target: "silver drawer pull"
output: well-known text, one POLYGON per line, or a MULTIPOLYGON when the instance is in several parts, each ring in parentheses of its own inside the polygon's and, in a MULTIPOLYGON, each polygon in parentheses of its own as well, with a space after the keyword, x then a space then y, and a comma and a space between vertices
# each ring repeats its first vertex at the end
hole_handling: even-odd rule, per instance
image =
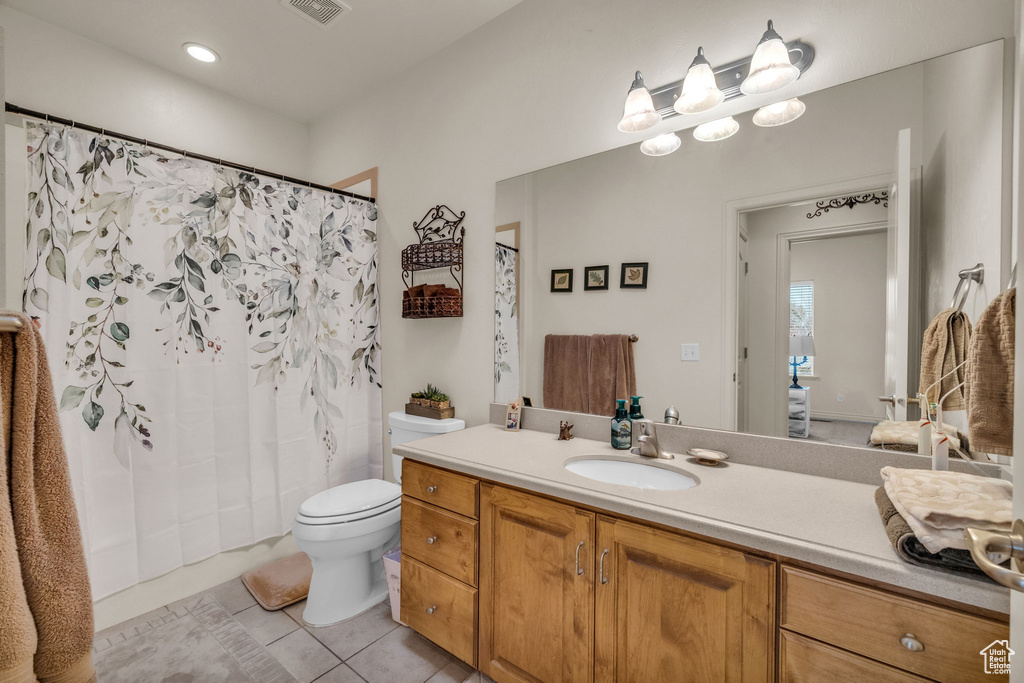
POLYGON ((575 556, 575 566, 577 575, 583 575, 584 571, 579 562, 580 551, 584 546, 584 542, 580 541, 576 549, 575 556))
POLYGON ((437 540, 437 535, 429 537, 426 540, 428 544, 434 544, 437 540))
POLYGON ((913 634, 907 633, 900 640, 901 645, 912 652, 921 652, 925 650, 924 646, 913 634))
POLYGON ((599 573, 600 579, 601 584, 608 584, 608 579, 604 571, 604 560, 605 556, 609 553, 609 549, 605 548, 602 553, 600 559, 599 573))
POLYGON ((426 608, 426 613, 429 614, 433 614, 436 609, 436 605, 426 608))
POLYGON ((435 493, 438 487, 434 486, 428 486, 426 490, 428 494, 429 493, 435 493))

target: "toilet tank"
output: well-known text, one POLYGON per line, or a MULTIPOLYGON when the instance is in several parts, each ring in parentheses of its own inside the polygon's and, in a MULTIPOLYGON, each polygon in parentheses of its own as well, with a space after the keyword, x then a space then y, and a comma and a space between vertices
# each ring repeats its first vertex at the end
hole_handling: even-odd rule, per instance
MULTIPOLYGON (((452 418, 440 420, 410 415, 403 412, 397 411, 389 413, 388 420, 392 448, 407 442, 464 429, 466 424, 463 420, 452 418)), ((403 458, 395 454, 392 449, 392 461, 394 475, 397 482, 401 483, 401 462, 403 458)))

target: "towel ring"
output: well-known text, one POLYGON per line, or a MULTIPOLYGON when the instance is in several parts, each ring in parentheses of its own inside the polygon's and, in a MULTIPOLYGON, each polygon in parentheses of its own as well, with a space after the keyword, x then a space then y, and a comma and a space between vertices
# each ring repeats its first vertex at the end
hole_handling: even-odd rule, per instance
POLYGON ((961 312, 969 294, 971 281, 976 281, 980 286, 984 281, 984 264, 978 263, 975 267, 962 270, 959 273, 959 281, 953 295, 950 306, 958 312, 961 312))

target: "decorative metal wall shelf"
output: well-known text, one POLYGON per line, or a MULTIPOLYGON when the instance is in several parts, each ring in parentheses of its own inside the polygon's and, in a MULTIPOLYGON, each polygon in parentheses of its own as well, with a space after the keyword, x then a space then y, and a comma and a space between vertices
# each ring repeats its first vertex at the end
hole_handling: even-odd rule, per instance
POLYGON ((816 202, 816 210, 807 214, 808 219, 821 216, 833 209, 837 209, 845 207, 852 209, 859 204, 867 204, 872 203, 876 205, 881 204, 887 208, 889 196, 887 191, 879 191, 829 199, 816 202))
POLYGON ((462 224, 465 217, 465 212, 457 213, 445 205, 437 205, 428 211, 419 222, 414 223, 413 228, 419 239, 419 243, 407 246, 402 252, 403 283, 407 286, 403 296, 402 318, 462 317, 464 240, 465 228, 462 224), (442 285, 415 285, 415 273, 422 271, 447 268, 457 287, 442 285))

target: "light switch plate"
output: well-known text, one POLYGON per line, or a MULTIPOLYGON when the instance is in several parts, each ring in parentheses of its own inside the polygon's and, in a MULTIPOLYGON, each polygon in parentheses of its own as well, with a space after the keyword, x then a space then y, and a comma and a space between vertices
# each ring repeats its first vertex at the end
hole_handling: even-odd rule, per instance
POLYGON ((681 344, 681 361, 687 362, 700 361, 699 344, 681 344))

